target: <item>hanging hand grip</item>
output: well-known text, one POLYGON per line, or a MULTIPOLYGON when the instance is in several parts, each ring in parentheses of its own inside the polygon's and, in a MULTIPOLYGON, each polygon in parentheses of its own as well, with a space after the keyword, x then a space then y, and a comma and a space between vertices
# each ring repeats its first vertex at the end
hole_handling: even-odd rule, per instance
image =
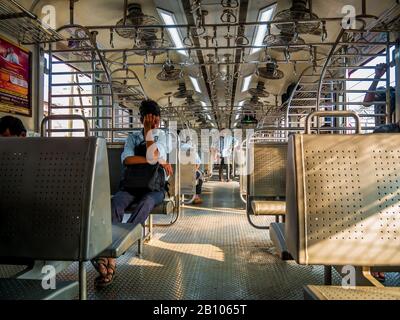
POLYGON ((44 118, 41 123, 41 137, 45 137, 46 125, 46 123, 52 120, 79 120, 83 121, 84 125, 85 137, 89 137, 90 134, 89 129, 89 124, 86 118, 80 115, 52 115, 44 118))
POLYGON ((313 117, 322 117, 326 116, 339 117, 351 117, 355 119, 356 125, 355 129, 357 134, 361 134, 361 127, 360 118, 356 112, 350 111, 316 111, 309 114, 306 119, 306 123, 305 134, 310 134, 311 132, 311 121, 313 117))

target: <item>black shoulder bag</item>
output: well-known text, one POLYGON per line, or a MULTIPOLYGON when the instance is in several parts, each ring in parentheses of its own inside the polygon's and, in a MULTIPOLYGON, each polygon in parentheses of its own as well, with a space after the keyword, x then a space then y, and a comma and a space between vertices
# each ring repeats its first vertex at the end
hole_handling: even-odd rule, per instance
MULTIPOLYGON (((164 169, 162 167, 159 163, 153 165, 148 163, 144 164, 127 165, 124 168, 123 176, 121 181, 120 186, 122 190, 128 190, 131 192, 138 192, 142 193, 144 192, 161 191, 165 189, 166 180, 165 179, 164 169)), ((135 155, 140 156, 146 157, 146 142, 143 142, 135 148, 135 155)))

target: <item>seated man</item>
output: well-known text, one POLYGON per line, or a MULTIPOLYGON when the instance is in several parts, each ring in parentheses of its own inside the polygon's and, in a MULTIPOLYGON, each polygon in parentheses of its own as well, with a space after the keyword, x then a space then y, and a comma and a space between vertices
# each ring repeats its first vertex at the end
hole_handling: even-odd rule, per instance
MULTIPOLYGON (((139 132, 131 133, 128 137, 126 141, 124 150, 121 156, 121 161, 126 167, 129 166, 141 165, 156 162, 160 163, 163 168, 163 174, 170 177, 173 173, 172 166, 165 161, 166 157, 166 146, 162 136, 162 132, 158 129, 160 125, 160 108, 156 102, 150 100, 142 101, 140 108, 140 119, 144 128, 139 132), (153 154, 147 151, 152 150, 153 154)), ((135 224, 144 224, 152 210, 164 200, 165 190, 157 191, 151 191, 145 188, 141 189, 139 188, 131 189, 121 186, 120 190, 112 197, 112 222, 122 222, 125 211, 134 201, 138 204, 133 211, 131 216, 127 222, 135 224)), ((93 262, 100 275, 96 280, 96 286, 100 287, 104 287, 108 285, 112 282, 115 275, 116 263, 115 259, 103 257, 100 257, 93 262)), ((134 180, 132 184, 136 184, 134 180)))
POLYGON ((21 120, 18 118, 11 116, 5 116, 0 119, 0 137, 26 137, 27 133, 27 131, 24 126, 21 120))

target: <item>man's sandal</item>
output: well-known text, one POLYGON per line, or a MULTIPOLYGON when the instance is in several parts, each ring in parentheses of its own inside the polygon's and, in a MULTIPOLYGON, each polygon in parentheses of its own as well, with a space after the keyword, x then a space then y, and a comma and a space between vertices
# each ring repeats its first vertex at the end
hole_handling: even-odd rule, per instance
POLYGON ((102 258, 98 258, 91 260, 91 262, 93 266, 98 273, 100 273, 100 266, 103 265, 106 269, 108 265, 108 259, 104 257, 100 257, 102 258))
POLYGON ((95 280, 95 287, 99 288, 103 288, 109 286, 113 282, 116 277, 116 266, 114 265, 109 264, 106 266, 107 274, 108 275, 102 276, 104 275, 99 275, 95 280), (111 268, 111 273, 110 271, 111 268))

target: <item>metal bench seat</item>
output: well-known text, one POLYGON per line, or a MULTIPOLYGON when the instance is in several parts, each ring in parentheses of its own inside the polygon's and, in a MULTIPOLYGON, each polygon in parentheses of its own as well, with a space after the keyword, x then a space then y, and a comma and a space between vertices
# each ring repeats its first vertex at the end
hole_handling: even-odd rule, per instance
POLYGON ((354 288, 345 288, 338 286, 324 286, 310 285, 305 287, 304 294, 304 298, 307 300, 400 300, 400 288, 394 287, 384 287, 386 288, 378 287, 358 286, 354 288))
POLYGON ((51 289, 45 290, 42 286, 42 280, 35 280, 19 279, 5 278, 0 280, 0 300, 67 300, 74 299, 78 291, 79 281, 65 281, 56 283, 56 289, 51 289))
POLYGON ((255 215, 285 215, 286 209, 286 202, 284 201, 274 201, 256 200, 252 200, 251 203, 252 208, 254 216, 255 215))
POLYGON ((103 251, 100 255, 101 256, 112 258, 117 258, 124 254, 127 250, 137 242, 140 242, 143 236, 143 228, 141 224, 135 225, 128 223, 113 223, 112 228, 112 243, 107 249, 103 251))
POLYGON ((351 115, 356 118, 357 135, 316 135, 310 134, 311 117, 315 115, 326 116, 327 112, 315 112, 307 117, 306 134, 296 134, 289 137, 286 199, 287 207, 285 230, 286 242, 290 252, 297 263, 304 265, 321 265, 328 266, 325 281, 328 285, 331 281, 331 266, 352 266, 362 268, 360 275, 373 287, 365 288, 361 285, 352 291, 335 287, 306 287, 307 294, 314 292, 316 297, 327 299, 363 299, 400 298, 400 288, 383 287, 371 274, 372 268, 395 267, 400 266, 400 254, 398 242, 400 227, 398 212, 400 201, 400 181, 399 177, 400 161, 400 147, 398 134, 360 134, 361 128, 358 115, 348 112, 335 113, 341 116, 351 115))
POLYGON ((251 216, 269 216, 275 216, 277 223, 279 220, 279 216, 285 216, 286 212, 286 204, 285 200, 286 182, 286 171, 287 143, 281 142, 275 142, 266 140, 260 137, 254 137, 247 147, 247 166, 248 174, 247 179, 246 204, 246 212, 248 220, 252 226, 261 229, 269 229, 269 223, 264 226, 255 224, 252 220, 251 216))
MULTIPOLYGON (((7 261, 20 260, 57 262, 55 261, 79 262, 79 295, 81 299, 87 299, 86 273, 85 262, 95 258, 112 243, 111 208, 109 198, 110 192, 108 166, 105 139, 91 137, 89 138, 0 138, 0 191, 1 195, 0 200, 0 260, 7 261)), ((58 289, 42 292, 41 279, 29 279, 34 282, 14 278, 2 281, 0 292, 3 294, 11 289, 19 296, 34 299, 77 297, 77 283, 56 284, 58 289)), ((11 294, 5 298, 17 298, 11 294)))
POLYGON ((279 256, 282 260, 293 260, 292 256, 291 255, 288 250, 286 243, 285 230, 285 224, 283 223, 271 223, 270 226, 270 237, 279 256))

